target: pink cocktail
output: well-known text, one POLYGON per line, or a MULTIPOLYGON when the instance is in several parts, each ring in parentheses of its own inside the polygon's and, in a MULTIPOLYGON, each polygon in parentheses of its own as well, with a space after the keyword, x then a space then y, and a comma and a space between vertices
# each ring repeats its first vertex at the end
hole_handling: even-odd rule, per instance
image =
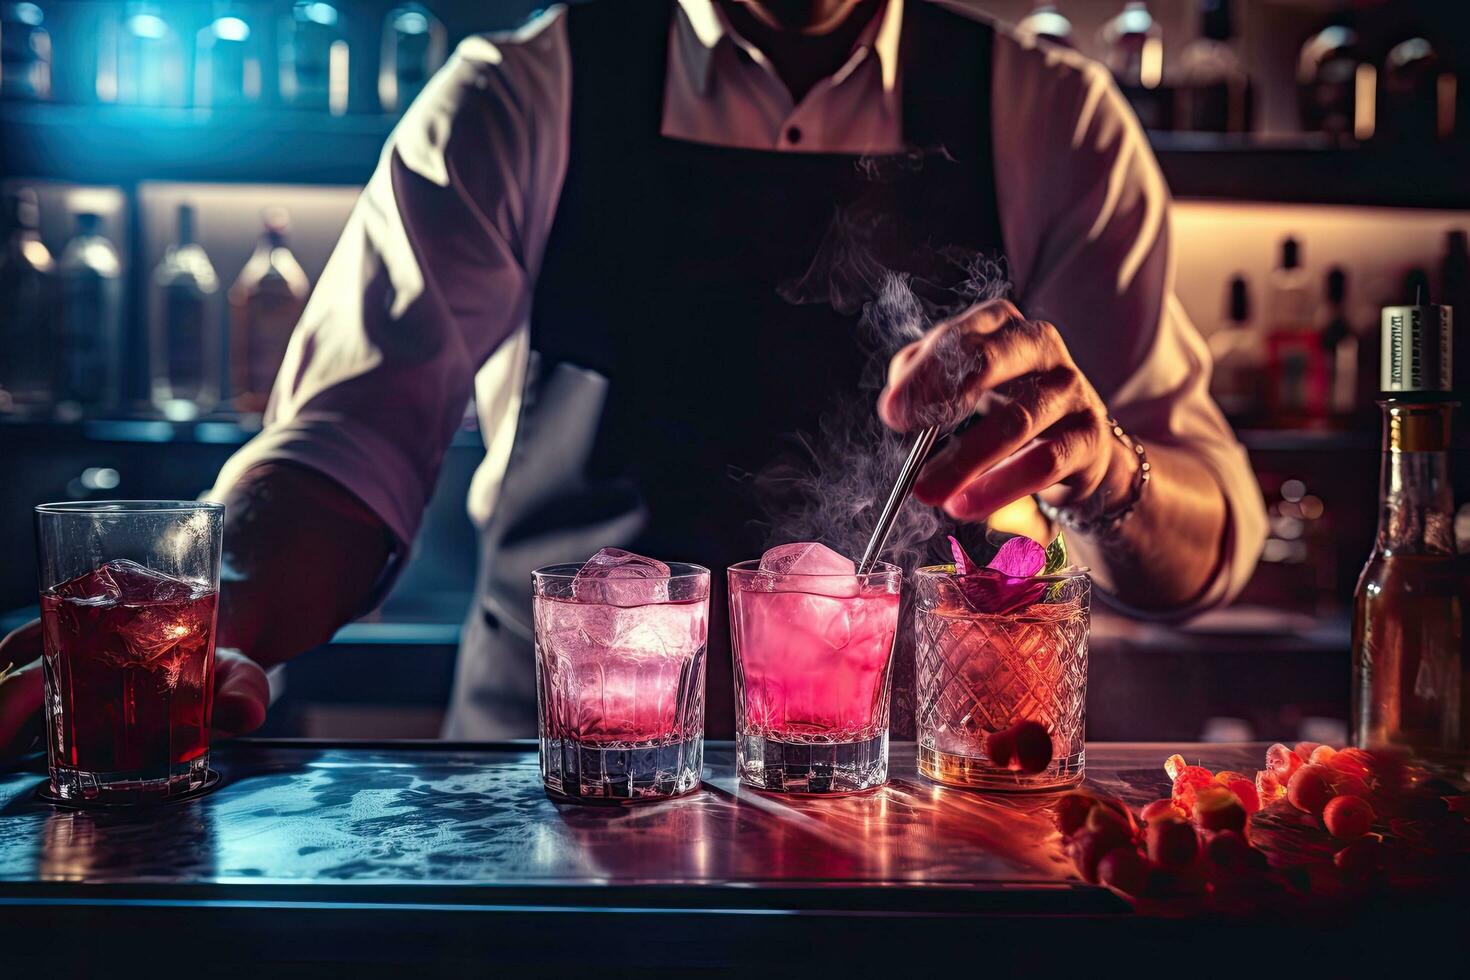
POLYGON ((854 574, 852 562, 819 545, 798 544, 771 550, 761 561, 738 564, 729 570, 731 624, 737 703, 737 766, 742 781, 761 788, 806 793, 847 792, 886 782, 889 693, 893 644, 898 618, 902 572, 888 564, 862 577, 854 574))
POLYGON ((615 549, 604 549, 586 563, 551 566, 534 572, 534 609, 542 774, 547 790, 555 796, 581 802, 622 802, 669 797, 697 787, 702 761, 704 664, 708 621, 709 571, 694 565, 666 564, 615 549))

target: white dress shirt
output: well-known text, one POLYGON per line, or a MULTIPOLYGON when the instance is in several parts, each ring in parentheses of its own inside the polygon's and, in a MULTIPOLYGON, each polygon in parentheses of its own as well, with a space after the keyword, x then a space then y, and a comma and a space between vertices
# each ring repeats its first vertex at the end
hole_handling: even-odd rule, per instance
MULTIPOLYGON (((414 539, 443 458, 473 388, 487 452, 468 493, 471 518, 481 527, 488 520, 509 459, 528 354, 532 295, 568 163, 571 66, 564 8, 554 7, 511 34, 467 38, 395 128, 292 338, 261 433, 225 464, 215 494, 262 460, 290 461, 316 469, 345 486, 379 515, 405 548, 414 539)), ((1266 530, 1262 498, 1243 450, 1208 394, 1210 358, 1174 293, 1168 191, 1142 130, 1104 68, 1070 51, 1029 42, 996 28, 991 93, 996 191, 1015 298, 1026 315, 1055 322, 1079 364, 1124 427, 1144 441, 1187 448, 1210 469, 1229 503, 1229 534, 1218 573, 1198 607, 1215 605, 1236 593, 1252 572, 1266 530)), ((891 0, 867 28, 843 67, 795 103, 762 53, 736 34, 711 0, 681 0, 670 27, 662 131, 671 138, 782 152, 887 152, 902 145, 900 37, 903 0, 891 0)))

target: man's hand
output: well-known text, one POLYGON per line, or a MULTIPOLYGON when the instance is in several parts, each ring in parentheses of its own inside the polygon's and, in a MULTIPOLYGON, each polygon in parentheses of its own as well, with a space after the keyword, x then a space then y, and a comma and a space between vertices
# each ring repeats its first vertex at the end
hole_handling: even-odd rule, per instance
MULTIPOLYGON (((39 619, 16 630, 0 641, 0 672, 8 665, 17 665, 0 683, 0 761, 5 761, 27 750, 32 726, 38 722, 43 702, 42 636, 39 619)), ((214 737, 221 738, 245 734, 259 727, 264 722, 269 701, 269 683, 262 668, 238 650, 220 648, 216 652, 213 718, 214 737)))
POLYGON ((1047 322, 1025 320, 1013 304, 998 299, 942 323, 895 355, 877 409, 888 427, 902 432, 936 424, 952 425, 974 416, 974 422, 954 435, 928 462, 914 487, 918 498, 964 521, 983 521, 1009 503, 1037 494, 1059 506, 1106 500, 1128 493, 1137 460, 1110 433, 1103 401, 1074 363, 1057 329, 1047 322))

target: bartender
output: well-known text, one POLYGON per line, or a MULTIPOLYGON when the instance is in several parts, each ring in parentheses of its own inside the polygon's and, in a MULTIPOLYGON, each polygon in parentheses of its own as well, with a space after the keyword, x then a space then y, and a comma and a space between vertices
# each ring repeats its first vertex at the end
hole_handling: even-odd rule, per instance
MULTIPOLYGON (((268 668, 322 643, 381 598, 408 556, 448 445, 473 394, 487 451, 467 501, 482 542, 476 595, 466 622, 446 735, 457 740, 526 737, 536 732, 529 573, 543 563, 580 560, 608 544, 714 569, 708 696, 711 734, 731 732, 731 684, 720 570, 773 544, 751 481, 838 403, 860 396, 865 354, 848 293, 852 250, 943 293, 943 254, 1003 258, 1009 299, 956 309, 892 358, 876 409, 884 424, 906 433, 937 417, 973 416, 928 462, 915 493, 959 522, 983 522, 1005 507, 1011 528, 1041 539, 1065 525, 1074 554, 1118 607, 1150 616, 1181 616, 1228 601, 1249 577, 1264 535, 1263 505, 1244 453, 1208 394, 1207 350, 1174 295, 1168 193, 1140 126, 1100 65, 924 0, 602 0, 548 10, 511 34, 468 38, 397 125, 295 332, 260 434, 225 465, 213 493, 227 504, 215 725, 225 732, 247 732, 265 719, 268 668)), ((40 705, 39 635, 32 626, 4 641, 0 661, 27 664, 0 688, 0 746, 40 705)))

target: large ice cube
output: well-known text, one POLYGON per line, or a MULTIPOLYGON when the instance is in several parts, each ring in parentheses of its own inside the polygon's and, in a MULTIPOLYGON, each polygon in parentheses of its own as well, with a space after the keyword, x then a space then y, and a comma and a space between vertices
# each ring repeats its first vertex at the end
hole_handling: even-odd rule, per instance
POLYGON ((616 548, 604 548, 588 559, 573 579, 573 596, 582 602, 603 602, 621 606, 635 606, 669 601, 670 568, 663 562, 616 548))
POLYGON ((772 591, 799 591, 813 594, 837 597, 853 597, 859 595, 860 587, 854 562, 818 542, 797 542, 771 548, 764 553, 759 564, 760 571, 770 574, 769 586, 772 591))
POLYGON ((89 604, 130 604, 156 602, 183 602, 195 597, 198 589, 194 584, 161 573, 127 559, 114 559, 88 573, 76 577, 56 587, 51 591, 59 597, 89 604))

